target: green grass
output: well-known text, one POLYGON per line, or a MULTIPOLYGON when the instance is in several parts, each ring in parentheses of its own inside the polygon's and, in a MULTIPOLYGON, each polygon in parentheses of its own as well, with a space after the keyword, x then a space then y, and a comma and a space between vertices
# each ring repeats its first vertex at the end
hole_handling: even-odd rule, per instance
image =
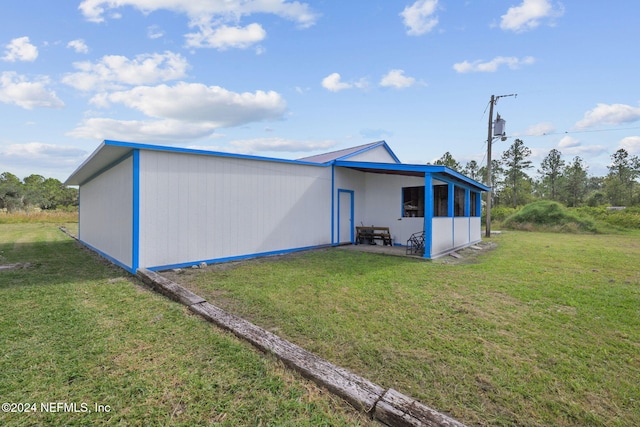
POLYGON ((8 213, 0 210, 0 224, 33 223, 51 223, 55 224, 66 223, 78 223, 78 211, 56 210, 50 211, 46 210, 30 211, 23 211, 8 213))
MULTIPOLYGON (((0 272, 0 402, 36 403, 37 413, 0 413, 0 426, 154 425, 189 426, 259 426, 369 425, 369 420, 339 399, 287 370, 277 361, 256 351, 250 346, 193 315, 185 308, 141 287, 127 274, 96 257, 59 231, 53 223, 0 224, 0 264, 31 263, 29 268, 0 272), (48 402, 75 403, 79 411, 85 403, 90 413, 59 412, 44 413, 40 405, 48 402), (93 412, 96 404, 110 407, 110 412, 93 412)), ((78 224, 67 224, 73 230, 78 224)))
POLYGON ((640 233, 608 235, 508 232, 492 239, 499 247, 479 257, 472 265, 429 262, 342 250, 338 248, 264 260, 214 266, 201 270, 168 275, 214 303, 247 318, 316 353, 383 386, 393 387, 470 425, 513 426, 640 426, 640 233))

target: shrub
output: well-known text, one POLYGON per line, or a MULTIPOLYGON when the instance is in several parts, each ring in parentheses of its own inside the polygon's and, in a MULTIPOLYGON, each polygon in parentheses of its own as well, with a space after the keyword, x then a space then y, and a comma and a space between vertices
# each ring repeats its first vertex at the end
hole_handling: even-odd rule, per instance
POLYGON ((588 215, 609 225, 620 228, 633 229, 640 229, 640 207, 630 207, 620 210, 611 210, 604 206, 600 206, 598 207, 585 207, 577 208, 575 211, 582 215, 588 215))
POLYGON ((507 218, 520 210, 516 208, 501 206, 496 206, 491 208, 491 220, 500 222, 503 221, 507 218))
POLYGON ((550 201, 538 201, 525 206, 519 211, 510 216, 504 221, 503 226, 508 228, 531 231, 536 230, 541 230, 572 233, 588 231, 589 232, 596 232, 597 228, 594 220, 570 211, 565 207, 559 203, 550 201))

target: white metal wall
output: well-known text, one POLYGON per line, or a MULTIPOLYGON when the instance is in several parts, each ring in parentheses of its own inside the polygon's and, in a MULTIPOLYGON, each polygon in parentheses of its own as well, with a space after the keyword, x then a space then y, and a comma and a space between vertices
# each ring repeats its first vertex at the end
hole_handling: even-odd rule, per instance
POLYGON ((103 253, 113 258, 128 267, 132 267, 132 252, 133 240, 132 236, 133 200, 133 162, 131 156, 96 177, 90 181, 80 186, 79 209, 79 239, 103 253))
POLYGON ((482 237, 481 222, 481 217, 471 217, 470 220, 470 243, 473 243, 481 241, 482 237))
POLYGON ((350 161, 372 162, 387 163, 397 163, 396 161, 382 145, 377 147, 366 151, 360 154, 352 156, 347 159, 350 161))
POLYGON ((331 168, 246 159, 142 150, 140 162, 140 266, 157 267, 294 249, 331 243, 331 172, 331 168))
POLYGON ((453 217, 434 217, 432 220, 432 237, 431 256, 433 257, 454 249, 453 240, 453 217))
POLYGON ((433 220, 432 257, 440 255, 463 247, 481 240, 481 217, 435 217, 433 220))
POLYGON ((465 245, 470 242, 469 236, 470 226, 469 221, 470 217, 455 217, 453 223, 454 228, 453 233, 453 248, 457 248, 465 245))
POLYGON ((407 176, 368 173, 366 177, 366 209, 365 224, 389 227, 394 244, 405 245, 409 237, 412 233, 424 231, 424 218, 403 218, 402 187, 424 186, 424 178, 407 176))

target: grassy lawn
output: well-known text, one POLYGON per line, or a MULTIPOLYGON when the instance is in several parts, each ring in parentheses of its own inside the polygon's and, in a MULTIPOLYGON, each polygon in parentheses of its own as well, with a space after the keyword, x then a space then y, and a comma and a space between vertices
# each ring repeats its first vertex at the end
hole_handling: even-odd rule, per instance
POLYGON ((640 426, 640 234, 592 235, 510 232, 491 239, 498 244, 498 248, 479 257, 474 264, 446 264, 347 251, 338 248, 270 259, 215 266, 170 276, 219 306, 239 314, 324 357, 386 387, 393 387, 469 425, 508 426, 640 426))
MULTIPOLYGON (((0 412, 0 426, 150 425, 206 426, 274 425, 283 426, 368 425, 369 421, 342 401, 287 370, 278 362, 255 351, 247 344, 192 315, 185 308, 141 287, 126 273, 102 261, 59 231, 55 224, 14 223, 0 225, 0 264, 31 263, 26 269, 0 270, 0 403, 36 404, 34 413, 0 412), (56 412, 43 412, 41 405, 51 406, 56 412)), ((77 224, 67 224, 69 229, 77 228, 77 224)))

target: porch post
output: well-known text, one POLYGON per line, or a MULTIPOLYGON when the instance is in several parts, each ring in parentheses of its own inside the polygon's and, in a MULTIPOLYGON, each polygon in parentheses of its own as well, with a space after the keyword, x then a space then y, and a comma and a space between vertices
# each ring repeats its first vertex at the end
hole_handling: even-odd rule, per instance
POLYGON ((425 182, 424 201, 425 205, 424 210, 424 223, 425 245, 423 258, 431 259, 432 239, 432 233, 434 209, 434 202, 432 176, 429 172, 425 172, 425 182))
POLYGON ((455 185, 449 181, 448 186, 448 216, 450 221, 451 227, 451 248, 455 247, 455 211, 454 213, 455 205, 455 185))
POLYGON ((470 190, 467 188, 465 188, 465 199, 464 216, 466 217, 470 217, 471 215, 470 196, 470 190))

